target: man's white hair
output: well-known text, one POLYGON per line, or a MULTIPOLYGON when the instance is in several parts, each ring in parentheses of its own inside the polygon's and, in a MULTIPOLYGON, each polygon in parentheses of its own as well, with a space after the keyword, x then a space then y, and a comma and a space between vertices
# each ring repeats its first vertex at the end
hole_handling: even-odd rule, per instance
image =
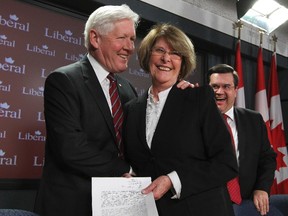
POLYGON ((109 32, 113 30, 114 24, 116 22, 120 20, 127 19, 133 20, 135 28, 137 28, 139 20, 139 15, 133 11, 132 11, 128 5, 124 4, 120 6, 108 5, 100 7, 93 12, 89 17, 85 25, 84 36, 85 46, 88 50, 90 46, 90 42, 89 33, 91 29, 95 29, 99 34, 103 35, 107 35, 109 32))

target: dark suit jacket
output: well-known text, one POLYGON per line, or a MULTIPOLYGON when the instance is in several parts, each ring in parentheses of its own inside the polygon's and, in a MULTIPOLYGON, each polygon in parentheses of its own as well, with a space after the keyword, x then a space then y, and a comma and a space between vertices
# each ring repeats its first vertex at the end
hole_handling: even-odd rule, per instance
POLYGON ((247 199, 251 199, 253 190, 263 190, 270 194, 270 189, 273 182, 275 169, 276 169, 276 154, 270 144, 268 139, 266 126, 260 113, 256 112, 252 110, 234 107, 234 112, 238 136, 239 160, 239 164, 240 186, 242 198, 247 199))
MULTIPOLYGON (((49 215, 92 216, 91 203, 91 177, 118 177, 130 170, 129 164, 118 157, 118 149, 116 145, 116 139, 110 110, 100 84, 90 63, 86 56, 84 59, 73 64, 59 68, 49 75, 45 83, 44 100, 45 116, 47 132, 47 136, 45 154, 45 165, 43 169, 43 175, 39 191, 36 200, 35 211, 44 216, 49 215)), ((123 78, 116 76, 118 83, 118 88, 122 103, 123 104, 136 97, 136 93, 132 86, 123 78)))
POLYGON ((132 101, 127 104, 125 126, 123 129, 126 151, 125 156, 132 166, 138 176, 151 176, 153 180, 160 176, 176 171, 180 179, 182 186, 181 195, 181 199, 170 199, 173 195, 169 190, 160 200, 156 202, 158 210, 160 216, 208 216, 212 215, 219 216, 223 216, 234 215, 231 202, 226 187, 226 182, 236 176, 238 171, 236 159, 233 153, 230 136, 222 117, 216 105, 212 89, 208 86, 191 89, 182 90, 173 86, 168 96, 161 115, 152 140, 151 149, 148 147, 145 136, 145 126, 147 98, 147 93, 139 98, 132 101))

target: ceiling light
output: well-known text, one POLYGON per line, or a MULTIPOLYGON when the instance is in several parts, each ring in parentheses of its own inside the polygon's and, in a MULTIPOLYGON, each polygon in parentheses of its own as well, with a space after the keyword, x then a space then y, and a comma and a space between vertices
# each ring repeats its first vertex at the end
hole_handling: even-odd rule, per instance
POLYGON ((269 34, 281 25, 287 20, 288 20, 288 9, 285 7, 281 5, 274 0, 261 0, 255 1, 239 0, 237 3, 237 9, 238 19, 239 19, 256 27, 264 31, 268 34, 269 34))

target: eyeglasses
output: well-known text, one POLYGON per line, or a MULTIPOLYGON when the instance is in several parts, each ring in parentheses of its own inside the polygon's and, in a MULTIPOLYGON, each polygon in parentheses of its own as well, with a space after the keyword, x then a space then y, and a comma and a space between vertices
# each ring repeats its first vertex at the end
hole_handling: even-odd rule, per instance
POLYGON ((178 60, 182 59, 182 54, 180 52, 176 51, 168 51, 164 49, 159 47, 156 47, 152 49, 152 54, 155 55, 163 56, 167 53, 169 55, 171 59, 178 60))
POLYGON ((211 84, 211 86, 215 92, 216 91, 219 90, 221 88, 226 91, 228 91, 232 90, 235 86, 228 84, 219 85, 217 84, 211 84))

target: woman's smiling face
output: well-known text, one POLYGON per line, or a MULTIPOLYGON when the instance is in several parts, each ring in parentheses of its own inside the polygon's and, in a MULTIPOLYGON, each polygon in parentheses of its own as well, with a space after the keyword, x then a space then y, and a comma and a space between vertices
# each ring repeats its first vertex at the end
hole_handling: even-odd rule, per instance
POLYGON ((181 56, 177 55, 172 51, 174 51, 170 44, 168 44, 166 40, 163 38, 159 38, 155 43, 151 52, 150 63, 149 62, 150 73, 152 78, 152 82, 154 86, 162 87, 166 89, 170 87, 176 83, 178 79, 178 76, 180 72, 182 61, 182 60, 181 56))

